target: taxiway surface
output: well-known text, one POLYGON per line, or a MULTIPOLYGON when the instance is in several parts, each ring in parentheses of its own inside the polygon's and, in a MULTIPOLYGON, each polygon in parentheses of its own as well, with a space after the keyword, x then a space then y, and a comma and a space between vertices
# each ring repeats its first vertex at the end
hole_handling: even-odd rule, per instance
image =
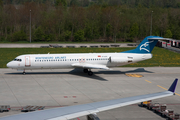
MULTIPOLYGON (((9 112, 0 113, 0 117, 4 116, 9 115, 20 113, 19 109, 24 106, 31 105, 46 106, 46 108, 49 108, 82 104, 100 101, 133 96, 147 94, 151 93, 164 91, 165 88, 167 90, 176 77, 180 79, 180 67, 160 67, 132 68, 122 67, 120 68, 115 68, 111 71, 93 70, 94 74, 93 76, 88 76, 87 74, 83 73, 81 69, 74 69, 76 70, 66 69, 40 70, 28 71, 26 75, 22 75, 22 73, 15 70, 9 69, 0 69, 0 105, 10 105, 13 109, 9 112), (126 76, 126 74, 139 74, 144 76, 140 78, 126 76)), ((136 104, 124 107, 103 112, 97 114, 101 120, 162 120, 166 120, 163 118, 149 110, 140 107, 136 104)), ((155 100, 152 102, 165 103, 169 109, 174 109, 175 113, 180 113, 180 80, 177 85, 176 91, 177 95, 170 97, 155 100)), ((80 117, 79 120, 85 120, 87 117, 80 117)))

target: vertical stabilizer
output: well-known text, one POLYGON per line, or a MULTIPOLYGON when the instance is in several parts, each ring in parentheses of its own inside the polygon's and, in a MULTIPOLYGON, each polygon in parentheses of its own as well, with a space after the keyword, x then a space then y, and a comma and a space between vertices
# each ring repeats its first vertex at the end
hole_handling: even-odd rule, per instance
POLYGON ((137 53, 144 54, 142 53, 148 54, 146 53, 151 53, 151 52, 156 44, 157 44, 158 40, 159 37, 161 39, 163 37, 153 36, 149 36, 145 38, 139 45, 136 49, 128 51, 122 52, 123 53, 137 53))

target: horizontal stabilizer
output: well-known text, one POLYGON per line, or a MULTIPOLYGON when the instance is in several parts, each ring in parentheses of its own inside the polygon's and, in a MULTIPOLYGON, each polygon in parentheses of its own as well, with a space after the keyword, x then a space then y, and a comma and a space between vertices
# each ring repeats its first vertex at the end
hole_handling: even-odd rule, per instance
POLYGON ((152 38, 148 38, 149 40, 153 39, 151 40, 174 40, 170 38, 158 38, 154 37, 152 38))

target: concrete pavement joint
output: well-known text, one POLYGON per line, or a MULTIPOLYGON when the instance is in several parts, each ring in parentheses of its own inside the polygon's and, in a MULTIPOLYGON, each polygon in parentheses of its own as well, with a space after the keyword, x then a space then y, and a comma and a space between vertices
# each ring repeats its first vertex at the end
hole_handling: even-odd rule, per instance
MULTIPOLYGON (((75 89, 88 98, 93 102, 96 102, 88 96, 82 92, 77 88, 73 86, 74 90, 75 89)), ((62 78, 63 79, 70 85, 72 86, 66 79, 62 78)))
POLYGON ((4 80, 11 91, 15 98, 19 104, 21 107, 21 105, 19 101, 11 88, 7 82, 4 78, 3 76, 3 78, 4 80))
POLYGON ((35 81, 36 81, 37 84, 50 96, 56 103, 56 104, 61 105, 51 96, 43 86, 42 87, 40 83, 39 85, 39 82, 34 79, 33 75, 32 77, 34 80, 35 81))

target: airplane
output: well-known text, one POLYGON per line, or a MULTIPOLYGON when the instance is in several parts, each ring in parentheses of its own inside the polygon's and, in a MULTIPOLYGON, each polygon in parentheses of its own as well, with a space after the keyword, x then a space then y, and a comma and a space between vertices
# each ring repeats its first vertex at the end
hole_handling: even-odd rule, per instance
POLYGON ((7 67, 14 69, 16 69, 19 71, 23 71, 23 74, 25 74, 25 70, 44 69, 63 69, 68 68, 70 69, 75 68, 79 68, 83 69, 84 73, 88 73, 89 76, 93 75, 93 73, 90 69, 100 69, 111 70, 110 68, 129 64, 134 63, 152 58, 153 55, 151 53, 158 40, 163 40, 167 38, 161 38, 163 37, 153 36, 148 36, 142 41, 136 49, 131 50, 122 52, 114 53, 85 53, 65 54, 28 54, 17 56, 14 60, 7 63, 7 67))
POLYGON ((168 90, 168 91, 159 92, 150 94, 136 96, 124 98, 110 100, 97 102, 86 104, 78 105, 63 107, 55 108, 44 110, 26 113, 9 116, 0 118, 0 120, 67 120, 83 116, 87 116, 88 120, 100 120, 100 118, 98 118, 97 113, 100 112, 117 108, 129 105, 146 101, 156 99, 165 97, 175 95, 175 91, 178 80, 177 78, 176 78, 168 90))

